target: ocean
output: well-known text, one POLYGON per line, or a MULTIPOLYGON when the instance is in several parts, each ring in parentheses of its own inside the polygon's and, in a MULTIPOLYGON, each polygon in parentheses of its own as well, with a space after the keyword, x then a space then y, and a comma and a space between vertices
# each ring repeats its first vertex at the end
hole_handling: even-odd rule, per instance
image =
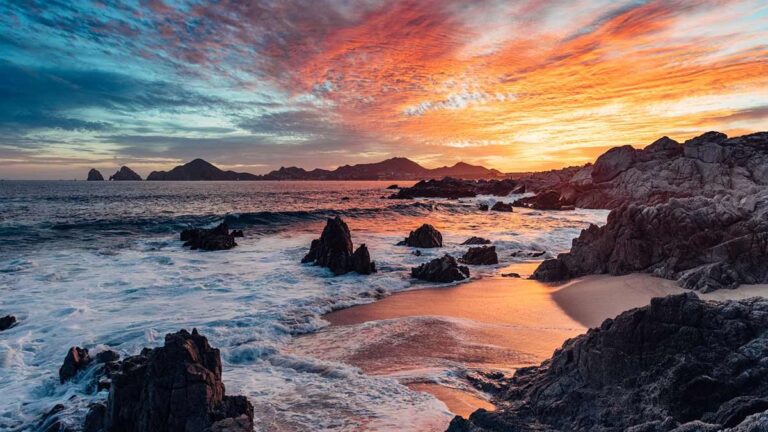
POLYGON ((435 286, 410 280, 410 268, 447 252, 459 257, 466 248, 459 243, 474 235, 492 239, 500 255, 500 266, 471 267, 473 279, 493 276, 509 264, 527 258, 510 256, 516 251, 546 251, 544 258, 569 249, 572 239, 591 223, 604 224, 608 211, 579 209, 569 212, 543 212, 516 208, 514 213, 480 212, 478 203, 510 202, 520 196, 499 197, 483 196, 460 200, 424 199, 408 201, 386 199, 390 182, 123 182, 0 181, 0 315, 13 314, 21 323, 0 334, 0 431, 33 431, 41 415, 60 402, 66 406, 65 421, 78 425, 92 401, 104 399, 105 393, 92 393, 87 376, 62 385, 58 380, 58 370, 69 346, 83 346, 95 351, 110 347, 125 356, 138 353, 143 347, 161 345, 165 333, 195 328, 208 337, 213 346, 221 349, 227 393, 247 395, 256 408, 256 430, 308 431, 313 430, 442 430, 452 416, 444 404, 429 394, 411 390, 393 377, 368 375, 357 367, 290 349, 292 340, 328 326, 321 315, 397 292, 435 286), (334 277, 326 269, 299 263, 313 239, 319 237, 326 218, 339 215, 349 224, 355 246, 365 242, 379 271, 370 277, 351 274, 334 277), (184 249, 177 236, 182 228, 215 225, 222 221, 246 232, 234 250, 211 252, 184 249), (443 233, 445 247, 414 256, 412 249, 394 245, 423 223, 431 223, 443 233))

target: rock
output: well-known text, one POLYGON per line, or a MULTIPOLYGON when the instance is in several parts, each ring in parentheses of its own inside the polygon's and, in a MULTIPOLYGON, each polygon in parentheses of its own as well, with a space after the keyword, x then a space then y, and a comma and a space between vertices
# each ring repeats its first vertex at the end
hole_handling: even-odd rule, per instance
POLYGON ((474 197, 480 194, 485 195, 506 196, 513 192, 519 191, 521 186, 517 181, 509 179, 497 180, 464 180, 450 177, 446 177, 441 180, 431 180, 421 181, 409 188, 402 188, 396 193, 389 197, 393 199, 410 199, 419 197, 432 198, 443 198, 454 199, 474 197))
POLYGON ((625 171, 632 166, 636 159, 636 151, 632 146, 628 146, 616 147, 611 149, 599 157, 597 159, 592 170, 591 176, 594 183, 599 183, 611 180, 621 173, 625 171))
POLYGON ((100 352, 95 355, 95 361, 100 364, 114 362, 120 360, 120 355, 116 351, 110 350, 105 350, 100 352))
POLYGON ((488 211, 489 209, 489 208, 488 204, 480 203, 482 204, 478 204, 478 210, 483 211, 488 211))
POLYGON ((532 251, 518 250, 513 252, 510 256, 513 257, 518 258, 522 257, 529 258, 537 258, 545 255, 547 251, 532 251))
POLYGON ((139 175, 129 168, 125 166, 123 166, 113 175, 108 179, 111 181, 140 181, 143 179, 139 175))
POLYGON ((95 403, 90 405, 88 413, 86 415, 84 424, 83 428, 83 432, 99 432, 104 430, 104 420, 106 416, 106 406, 101 403, 95 403))
POLYGON ((435 248, 443 246, 441 233, 430 224, 424 224, 414 231, 411 231, 408 237, 397 245, 400 245, 422 248, 435 248))
POLYGON ((194 250, 200 249, 210 251, 233 249, 237 244, 234 239, 235 237, 234 233, 230 233, 227 223, 220 223, 217 227, 209 229, 197 228, 183 230, 180 235, 180 240, 185 242, 184 245, 194 250))
POLYGON ((419 249, 415 250, 411 253, 415 256, 421 256, 422 254, 421 250, 417 250, 419 249))
POLYGON ((369 274, 376 272, 375 263, 371 261, 369 252, 366 246, 362 244, 353 254, 353 245, 349 228, 341 218, 337 216, 333 219, 329 218, 320 238, 312 241, 309 253, 302 259, 302 263, 313 263, 323 267, 327 267, 336 275, 345 274, 354 270, 360 274, 369 274))
POLYGON ((591 274, 605 274, 620 275, 636 272, 643 272, 678 281, 683 287, 707 292, 722 288, 734 288, 743 283, 751 284, 768 282, 768 190, 763 189, 752 195, 745 195, 736 193, 713 198, 696 197, 670 200, 666 203, 652 206, 626 205, 611 212, 604 227, 590 226, 574 240, 570 253, 561 254, 554 260, 547 260, 533 273, 533 278, 546 281, 566 279, 591 274))
POLYGON ((517 278, 521 278, 521 276, 519 273, 511 272, 509 273, 502 273, 501 276, 504 277, 517 278))
POLYGON ((211 347, 206 338, 194 330, 190 333, 184 330, 175 333, 166 335, 164 347, 143 350, 141 354, 127 358, 121 362, 119 371, 113 375, 113 381, 105 408, 93 405, 86 418, 86 426, 102 424, 104 432, 169 432, 173 431, 204 432, 211 430, 226 430, 225 426, 237 426, 239 430, 253 430, 253 407, 244 396, 227 396, 221 378, 221 362, 219 350, 211 347))
POLYGON ((491 241, 480 237, 478 237, 474 236, 464 241, 461 245, 482 245, 491 244, 491 241))
POLYGON ((147 178, 148 181, 237 181, 260 180, 260 176, 248 173, 240 173, 232 171, 224 171, 204 160, 200 159, 196 159, 184 165, 177 166, 169 171, 154 171, 149 174, 147 178))
POLYGON ((98 170, 92 168, 92 169, 89 170, 87 177, 87 181, 104 181, 104 177, 102 175, 98 170))
POLYGON ((560 194, 559 192, 553 190, 549 190, 540 193, 532 197, 521 198, 513 203, 512 206, 519 207, 525 207, 540 210, 573 210, 574 206, 563 206, 560 194))
POLYGON ((43 415, 37 425, 35 431, 42 432, 74 432, 74 430, 61 420, 62 415, 68 408, 62 404, 57 404, 50 409, 47 413, 43 415))
POLYGON ((465 266, 459 266, 456 260, 451 256, 447 254, 441 258, 434 259, 415 268, 412 268, 411 273, 412 277, 415 278, 433 282, 440 282, 445 283, 463 280, 469 277, 469 269, 465 266))
POLYGON ((71 347, 68 352, 62 365, 59 370, 59 377, 62 384, 73 377, 81 370, 82 370, 88 366, 92 360, 87 350, 79 347, 71 347))
POLYGON ((513 206, 510 204, 502 202, 498 201, 500 202, 497 202, 492 206, 490 210, 492 211, 503 212, 513 212, 513 206))
POLYGON ((472 265, 491 265, 498 264, 498 258, 495 246, 482 246, 478 247, 471 247, 463 256, 460 260, 462 263, 472 265))
POLYGON ((7 315, 1 318, 0 319, 0 331, 6 330, 16 325, 17 321, 15 317, 11 315, 7 315))
POLYGON ((232 236, 237 238, 241 238, 244 237, 244 233, 243 230, 232 230, 231 233, 232 236))
POLYGON ((448 431, 635 431, 762 431, 767 427, 768 365, 764 360, 768 354, 768 300, 761 298, 721 302, 702 301, 692 293, 652 299, 651 305, 625 312, 580 336, 569 340, 547 360, 537 367, 520 368, 509 381, 499 380, 498 399, 502 408, 494 412, 478 410, 467 419, 457 417, 450 424, 448 431))
POLYGON ((397 190, 401 188, 396 184, 391 184, 393 185, 389 185, 386 189, 391 190, 397 190))

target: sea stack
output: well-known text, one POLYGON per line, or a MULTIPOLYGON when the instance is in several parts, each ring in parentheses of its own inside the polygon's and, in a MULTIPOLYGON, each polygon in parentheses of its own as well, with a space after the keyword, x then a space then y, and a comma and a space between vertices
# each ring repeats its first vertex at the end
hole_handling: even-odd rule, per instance
POLYGON ((424 224, 416 230, 410 232, 408 237, 404 240, 398 243, 399 246, 406 246, 422 248, 437 248, 443 246, 442 237, 441 233, 433 226, 429 224, 424 224))
POLYGON ((367 247, 363 244, 354 253, 350 231, 347 224, 338 216, 333 219, 329 218, 320 238, 312 241, 308 254, 302 259, 302 263, 312 263, 323 267, 327 267, 336 275, 341 275, 354 271, 360 274, 370 274, 376 272, 375 262, 371 261, 367 247))
POLYGON ((93 168, 88 172, 87 179, 87 181, 104 181, 104 178, 101 173, 97 170, 93 168))
POLYGON ((141 181, 142 179, 138 174, 126 166, 122 166, 114 175, 110 176, 109 181, 141 181))

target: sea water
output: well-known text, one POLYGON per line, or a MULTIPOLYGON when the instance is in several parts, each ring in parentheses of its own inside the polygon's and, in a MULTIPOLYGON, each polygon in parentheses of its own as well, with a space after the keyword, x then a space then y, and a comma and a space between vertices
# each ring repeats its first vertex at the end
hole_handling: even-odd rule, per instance
POLYGON ((431 286, 410 280, 410 268, 448 252, 458 257, 467 247, 459 244, 472 235, 494 239, 501 265, 472 268, 473 278, 489 276, 516 259, 510 255, 516 251, 547 251, 543 258, 570 249, 571 240, 591 223, 604 224, 606 211, 540 212, 521 208, 512 213, 478 211, 478 203, 510 202, 520 196, 497 197, 483 196, 453 201, 437 199, 387 200, 389 182, 108 182, 0 181, 0 315, 15 314, 20 324, 0 334, 0 431, 34 430, 41 416, 59 402, 65 405, 64 421, 78 428, 90 403, 106 398, 106 392, 93 393, 87 372, 62 385, 57 374, 69 346, 84 346, 93 353, 109 348, 125 356, 162 344, 165 333, 196 328, 222 353, 227 394, 245 394, 255 406, 256 430, 409 430, 418 431, 443 430, 452 416, 444 404, 428 394, 409 389, 393 378, 367 375, 353 366, 296 353, 288 348, 292 338, 327 326, 321 316, 329 311, 367 302, 394 292, 431 286), (318 238, 326 218, 339 215, 349 224, 355 246, 366 243, 380 272, 369 276, 351 274, 335 277, 326 269, 299 263, 313 238, 318 238), (209 252, 184 249, 177 235, 184 228, 213 226, 223 221, 247 233, 234 250, 209 252), (445 248, 424 250, 422 257, 396 243, 423 223, 431 223, 443 233, 445 248))

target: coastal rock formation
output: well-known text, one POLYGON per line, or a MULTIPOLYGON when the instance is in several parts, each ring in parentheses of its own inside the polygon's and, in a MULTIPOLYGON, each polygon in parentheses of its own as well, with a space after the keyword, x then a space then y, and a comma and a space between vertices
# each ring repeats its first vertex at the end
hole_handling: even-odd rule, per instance
POLYGON ((370 274, 376 272, 375 264, 371 259, 368 249, 364 244, 360 246, 353 253, 353 245, 350 231, 347 225, 339 216, 328 219, 320 238, 312 241, 309 251, 302 260, 302 264, 312 262, 317 265, 328 268, 336 275, 341 275, 353 271, 362 274, 370 274))
POLYGON ((237 244, 234 239, 235 237, 234 232, 230 233, 227 223, 220 223, 217 227, 209 229, 197 228, 183 230, 180 235, 180 240, 185 242, 184 246, 189 247, 194 250, 199 249, 209 251, 233 249, 237 244))
POLYGON ((530 208, 538 210, 574 210, 573 206, 564 205, 559 192, 553 190, 550 190, 539 193, 534 196, 519 199, 512 203, 512 206, 530 208))
POLYGON ((763 431, 768 427, 768 366, 764 359, 768 356, 768 300, 760 298, 722 302, 702 301, 692 293, 652 299, 651 305, 625 312, 580 336, 569 340, 540 366, 519 369, 510 380, 500 379, 498 398, 503 408, 493 413, 479 409, 467 419, 455 417, 448 430, 452 432, 531 431, 647 431, 651 432, 684 431, 763 431))
POLYGON ((416 230, 410 232, 408 237, 404 240, 398 243, 398 245, 422 248, 435 248, 443 246, 441 233, 430 224, 424 224, 416 230))
POLYGON ((108 179, 111 181, 141 181, 142 179, 138 174, 129 168, 125 166, 123 166, 113 175, 108 179))
POLYGON ((104 181, 104 177, 102 175, 98 170, 92 168, 92 169, 89 170, 87 177, 87 181, 104 181))
POLYGON ((248 173, 239 173, 232 171, 224 171, 210 163, 201 159, 196 159, 188 163, 174 168, 169 171, 154 171, 149 174, 147 178, 148 181, 231 181, 258 180, 259 176, 248 173))
POLYGON ((17 322, 16 317, 11 315, 7 315, 1 318, 0 319, 0 331, 6 330, 14 326, 17 322))
POLYGON ((753 193, 723 195, 715 198, 696 197, 671 200, 667 203, 651 206, 626 205, 609 213, 607 224, 602 227, 590 226, 574 241, 570 252, 559 255, 556 259, 544 261, 534 273, 532 278, 546 281, 561 280, 584 275, 605 273, 620 275, 635 272, 645 272, 669 279, 678 280, 683 287, 706 292, 721 288, 734 288, 743 283, 762 283, 768 281, 768 190, 764 189, 753 193))
POLYGON ((106 405, 94 405, 86 418, 87 430, 102 425, 104 432, 170 432, 174 431, 199 432, 231 430, 246 431, 253 430, 253 407, 244 396, 226 396, 222 376, 222 368, 219 350, 210 346, 206 338, 193 329, 191 334, 185 330, 166 335, 164 346, 152 349, 144 349, 141 354, 127 358, 120 363, 118 372, 114 373, 106 405))
POLYGON ((512 204, 510 204, 499 201, 500 202, 497 202, 492 206, 490 210, 492 211, 503 212, 513 212, 513 208, 512 204))
POLYGON ((461 243, 461 245, 484 245, 491 244, 491 241, 481 237, 474 236, 461 243))
POLYGON ((411 268, 411 274, 413 278, 434 282, 438 282, 445 283, 463 280, 470 276, 469 269, 465 266, 459 266, 456 260, 451 256, 446 254, 441 258, 434 259, 415 268, 411 268))
POLYGON ((92 360, 87 349, 76 347, 71 347, 68 352, 62 365, 59 370, 59 374, 60 382, 63 383, 72 378, 80 371, 82 370, 90 364, 92 360))
POLYGON ((481 246, 479 247, 472 247, 464 254, 460 260, 462 263, 472 265, 494 265, 499 263, 495 246, 481 246))
POLYGON ((520 184, 516 181, 511 179, 495 180, 465 180, 449 177, 438 180, 429 180, 421 181, 409 188, 402 188, 396 193, 390 196, 391 199, 410 199, 419 197, 432 198, 440 198, 457 199, 461 198, 474 197, 478 195, 485 195, 506 196, 513 192, 519 192, 522 190, 520 184))

